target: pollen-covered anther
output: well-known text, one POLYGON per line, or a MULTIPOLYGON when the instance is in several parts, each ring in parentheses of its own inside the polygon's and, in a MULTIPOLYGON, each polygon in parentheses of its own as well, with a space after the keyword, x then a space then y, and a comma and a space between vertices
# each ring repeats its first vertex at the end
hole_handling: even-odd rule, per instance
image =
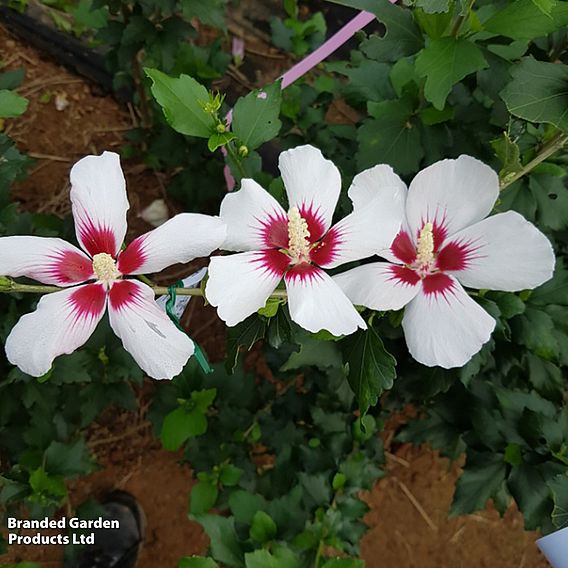
POLYGON ((118 279, 121 275, 116 266, 116 262, 110 254, 106 253, 99 253, 94 255, 92 265, 94 274, 99 281, 108 283, 118 279))
POLYGON ((416 260, 419 265, 426 265, 432 262, 434 258, 434 247, 433 224, 429 222, 426 222, 420 232, 417 244, 417 253, 416 260))
POLYGON ((311 246, 309 239, 310 234, 307 221, 301 217, 300 213, 297 207, 291 207, 288 213, 288 251, 290 255, 295 262, 300 262, 308 259, 311 246))

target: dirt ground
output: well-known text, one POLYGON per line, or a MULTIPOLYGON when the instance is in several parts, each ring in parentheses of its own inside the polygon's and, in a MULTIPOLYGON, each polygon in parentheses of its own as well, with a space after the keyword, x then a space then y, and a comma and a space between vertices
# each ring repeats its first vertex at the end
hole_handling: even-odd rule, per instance
MULTIPOLYGON (((426 446, 418 448, 404 445, 388 452, 388 473, 366 497, 372 509, 366 518, 370 530, 362 541, 362 556, 370 568, 544 568, 548 565, 534 545, 537 534, 523 531, 521 514, 512 508, 502 521, 492 508, 474 515, 448 519, 447 514, 460 464, 450 464, 426 446)), ((20 92, 30 99, 30 109, 21 119, 6 122, 6 130, 22 148, 38 160, 28 179, 17 187, 16 195, 23 209, 63 214, 68 212, 68 171, 73 162, 85 154, 120 149, 123 134, 136 120, 131 111, 119 105, 110 97, 98 96, 91 86, 52 62, 0 28, 0 57, 5 68, 25 67, 28 75, 20 92), (58 95, 69 103, 64 110, 58 111, 54 103, 58 95)), ((178 463, 179 455, 164 451, 152 436, 143 411, 137 416, 105 414, 89 434, 89 443, 102 467, 101 471, 74 482, 70 489, 73 503, 115 487, 127 490, 139 499, 148 520, 145 544, 138 564, 138 568, 174 568, 180 556, 206 552, 207 539, 199 527, 187 519, 187 497, 192 483, 190 467, 178 463)), ((139 217, 140 211, 155 199, 164 197, 164 179, 141 164, 126 162, 125 167, 130 203, 130 237, 152 228, 139 217)), ((190 307, 196 338, 208 352, 222 344, 223 329, 211 308, 205 308, 195 300, 190 307)), ((38 561, 46 568, 60 566, 61 549, 54 547, 12 547, 4 562, 21 560, 38 561)))

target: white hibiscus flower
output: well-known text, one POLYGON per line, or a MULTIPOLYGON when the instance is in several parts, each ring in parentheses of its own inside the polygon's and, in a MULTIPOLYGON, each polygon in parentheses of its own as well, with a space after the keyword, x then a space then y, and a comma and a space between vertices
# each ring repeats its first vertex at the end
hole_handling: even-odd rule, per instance
MULTIPOLYGON (((495 172, 480 161, 465 155, 457 159, 440 161, 419 172, 410 185, 406 200, 406 219, 388 253, 376 252, 391 262, 369 263, 337 276, 333 279, 354 303, 378 310, 397 310, 406 307, 402 325, 410 352, 416 360, 426 365, 448 368, 463 366, 488 341, 495 326, 495 320, 468 295, 462 286, 511 292, 535 288, 552 277, 555 261, 552 246, 546 237, 532 224, 517 213, 511 211, 487 217, 499 196, 499 181, 495 172)), ((370 203, 375 193, 370 191, 365 197, 370 203)))

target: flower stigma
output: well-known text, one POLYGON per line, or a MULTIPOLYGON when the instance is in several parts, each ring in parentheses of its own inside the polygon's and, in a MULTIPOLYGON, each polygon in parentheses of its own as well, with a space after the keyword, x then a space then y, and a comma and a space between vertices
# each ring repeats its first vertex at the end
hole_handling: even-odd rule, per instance
POLYGON ((298 207, 290 207, 288 214, 288 252, 294 263, 309 262, 309 254, 311 247, 309 239, 310 234, 307 221, 301 217, 298 207))
POLYGON ((94 255, 92 265, 93 271, 98 280, 107 284, 119 278, 121 274, 117 269, 115 261, 111 255, 107 253, 99 253, 94 255))

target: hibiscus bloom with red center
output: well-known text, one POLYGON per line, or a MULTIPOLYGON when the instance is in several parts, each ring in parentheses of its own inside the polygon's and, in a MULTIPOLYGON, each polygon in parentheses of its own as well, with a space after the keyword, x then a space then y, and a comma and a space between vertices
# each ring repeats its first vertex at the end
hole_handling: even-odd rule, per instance
POLYGON ((22 317, 8 336, 5 347, 8 360, 29 375, 40 376, 47 372, 58 355, 71 353, 87 341, 108 308, 110 326, 139 365, 150 377, 170 379, 179 373, 194 351, 193 341, 177 328, 155 302, 153 290, 145 284, 128 276, 157 272, 173 264, 208 255, 223 242, 226 232, 225 225, 217 218, 190 213, 177 215, 159 227, 137 238, 121 251, 127 228, 126 216, 129 205, 118 154, 105 152, 99 156, 87 156, 75 164, 70 172, 71 186, 70 196, 77 238, 82 250, 61 239, 26 236, 0 237, 0 274, 13 277, 25 276, 43 283, 68 288, 61 291, 44 295, 40 300, 35 311, 22 317))
POLYGON ((289 204, 287 211, 266 191, 252 179, 243 179, 241 190, 226 196, 222 202, 220 216, 227 226, 227 238, 222 248, 231 251, 245 251, 238 254, 211 258, 205 294, 209 302, 218 308, 219 316, 230 326, 234 326, 264 306, 281 281, 285 282, 291 319, 308 331, 315 332, 324 329, 337 336, 348 334, 367 326, 351 302, 327 273, 328 269, 373 255, 376 250, 388 248, 399 230, 403 208, 403 193, 399 187, 383 183, 381 172, 373 168, 356 176, 348 193, 354 205, 353 211, 332 227, 332 218, 341 192, 341 177, 338 169, 314 147, 306 145, 283 152, 280 156, 279 165, 289 204), (372 191, 376 194, 363 206, 357 207, 360 196, 372 191))
MULTIPOLYGON (((334 280, 354 303, 378 310, 397 310, 406 306, 402 324, 407 344, 413 357, 425 365, 449 368, 463 366, 489 339, 497 322, 467 294, 463 287, 514 292, 537 287, 552 277, 555 261, 553 250, 549 241, 535 226, 514 211, 488 216, 499 196, 499 181, 495 172, 480 161, 465 155, 457 159, 440 161, 419 172, 410 185, 406 199, 406 213, 402 228, 388 252, 376 250, 377 254, 390 261, 366 264, 336 276, 334 280)), ((404 183, 398 178, 398 185, 405 190, 404 183)), ((370 201, 374 196, 370 194, 365 197, 370 201)))

